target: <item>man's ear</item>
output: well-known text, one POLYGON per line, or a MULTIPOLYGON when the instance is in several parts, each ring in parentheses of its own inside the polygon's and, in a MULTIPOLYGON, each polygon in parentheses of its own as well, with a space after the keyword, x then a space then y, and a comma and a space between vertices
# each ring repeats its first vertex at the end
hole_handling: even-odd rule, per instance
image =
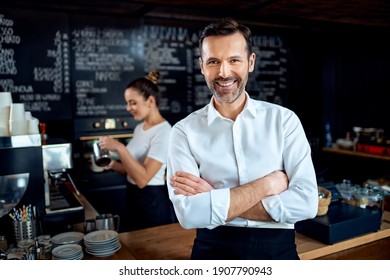
POLYGON ((254 70, 255 63, 256 59, 256 55, 254 52, 250 55, 249 60, 249 72, 253 72, 254 70))
POLYGON ((199 63, 202 75, 203 73, 204 75, 203 66, 203 61, 201 57, 199 57, 199 63))

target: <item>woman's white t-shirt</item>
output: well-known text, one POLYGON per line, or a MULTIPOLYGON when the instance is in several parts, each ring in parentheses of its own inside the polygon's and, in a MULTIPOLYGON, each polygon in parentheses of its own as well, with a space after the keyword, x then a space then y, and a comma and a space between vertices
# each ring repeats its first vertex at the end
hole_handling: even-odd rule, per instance
MULTIPOLYGON (((147 185, 165 185, 165 175, 168 150, 169 137, 170 133, 172 127, 168 121, 165 121, 161 123, 150 128, 146 130, 143 130, 144 122, 140 123, 136 126, 134 130, 133 137, 126 146, 129 151, 134 158, 139 162, 140 162, 142 165, 147 157, 155 159, 163 164, 159 171, 155 175, 148 183, 147 185)), ((135 184, 135 182, 127 175, 127 179, 130 183, 135 184)))

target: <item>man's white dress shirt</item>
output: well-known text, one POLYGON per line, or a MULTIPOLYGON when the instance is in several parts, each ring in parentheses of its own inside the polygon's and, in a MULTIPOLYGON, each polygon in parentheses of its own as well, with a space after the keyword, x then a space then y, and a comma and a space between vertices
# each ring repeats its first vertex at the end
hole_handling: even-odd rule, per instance
POLYGON ((293 229, 295 222, 306 219, 313 218, 316 214, 318 206, 318 191, 315 172, 311 156, 311 149, 300 121, 293 111, 278 105, 252 99, 247 95, 246 104, 244 109, 238 116, 235 121, 222 117, 213 105, 213 97, 210 103, 203 108, 194 112, 174 125, 170 134, 167 169, 169 195, 173 203, 179 223, 185 228, 214 228, 220 225, 225 225, 241 227, 284 228, 293 229), (238 218, 226 223, 227 214, 230 201, 230 193, 229 189, 249 182, 269 174, 276 170, 285 170, 289 180, 289 185, 287 190, 278 195, 273 195, 262 200, 263 205, 274 221, 269 223, 238 218), (174 189, 169 183, 169 178, 177 171, 184 171, 201 177, 215 188, 211 191, 191 196, 175 195, 174 189))

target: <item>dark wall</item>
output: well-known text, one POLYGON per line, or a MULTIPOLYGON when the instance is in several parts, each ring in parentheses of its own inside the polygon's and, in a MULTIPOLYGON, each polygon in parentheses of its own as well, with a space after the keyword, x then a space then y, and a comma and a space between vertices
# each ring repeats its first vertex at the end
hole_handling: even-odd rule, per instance
POLYGON ((340 34, 336 34, 330 38, 326 44, 327 48, 325 49, 323 77, 324 87, 323 97, 324 101, 324 119, 328 120, 333 124, 335 137, 344 137, 347 130, 351 131, 352 126, 382 128, 389 133, 390 125, 389 109, 387 96, 390 91, 390 86, 389 82, 390 76, 390 45, 384 33, 375 32, 363 33, 340 34))

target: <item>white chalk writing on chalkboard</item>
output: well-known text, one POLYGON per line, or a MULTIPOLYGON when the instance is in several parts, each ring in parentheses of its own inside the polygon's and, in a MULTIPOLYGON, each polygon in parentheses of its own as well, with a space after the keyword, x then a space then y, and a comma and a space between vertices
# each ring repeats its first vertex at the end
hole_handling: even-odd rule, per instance
POLYGON ((287 86, 286 87, 287 79, 287 51, 284 45, 281 37, 277 36, 255 35, 252 37, 253 49, 257 57, 254 72, 249 77, 247 88, 252 97, 258 99, 280 104, 284 105, 284 97, 287 86))
POLYGON ((183 27, 145 25, 143 28, 143 34, 145 43, 144 54, 144 71, 147 72, 153 69, 158 69, 160 72, 159 86, 163 96, 160 102, 160 110, 164 112, 177 113, 187 113, 192 111, 192 101, 193 89, 192 76, 194 72, 193 66, 193 54, 194 38, 197 38, 198 31, 193 31, 183 27))
POLYGON ((50 112, 53 110, 52 106, 63 101, 62 94, 70 94, 69 56, 68 35, 60 30, 55 30, 55 27, 45 30, 45 40, 35 40, 35 30, 42 30, 41 25, 47 26, 40 21, 32 24, 24 19, 23 13, 7 14, 0 14, 0 69, 1 81, 0 86, 3 90, 11 92, 16 102, 24 102, 26 110, 33 112, 50 112), (46 38, 50 38, 47 42, 46 38))
POLYGON ((0 74, 16 75, 17 73, 16 62, 14 56, 15 53, 11 46, 20 44, 21 40, 20 36, 14 33, 13 27, 14 23, 13 20, 5 18, 3 14, 0 14, 0 74), (7 49, 6 45, 11 45, 7 49))
POLYGON ((135 58, 138 52, 143 50, 142 43, 137 30, 108 27, 101 27, 90 25, 72 29, 71 35, 72 48, 74 55, 74 71, 76 79, 74 83, 77 101, 76 104, 76 116, 85 116, 108 115, 110 111, 119 109, 125 111, 125 106, 122 97, 116 105, 113 98, 103 97, 111 93, 121 97, 125 82, 127 84, 128 74, 136 71, 136 62, 135 58), (117 92, 113 91, 114 84, 118 88, 117 92))

